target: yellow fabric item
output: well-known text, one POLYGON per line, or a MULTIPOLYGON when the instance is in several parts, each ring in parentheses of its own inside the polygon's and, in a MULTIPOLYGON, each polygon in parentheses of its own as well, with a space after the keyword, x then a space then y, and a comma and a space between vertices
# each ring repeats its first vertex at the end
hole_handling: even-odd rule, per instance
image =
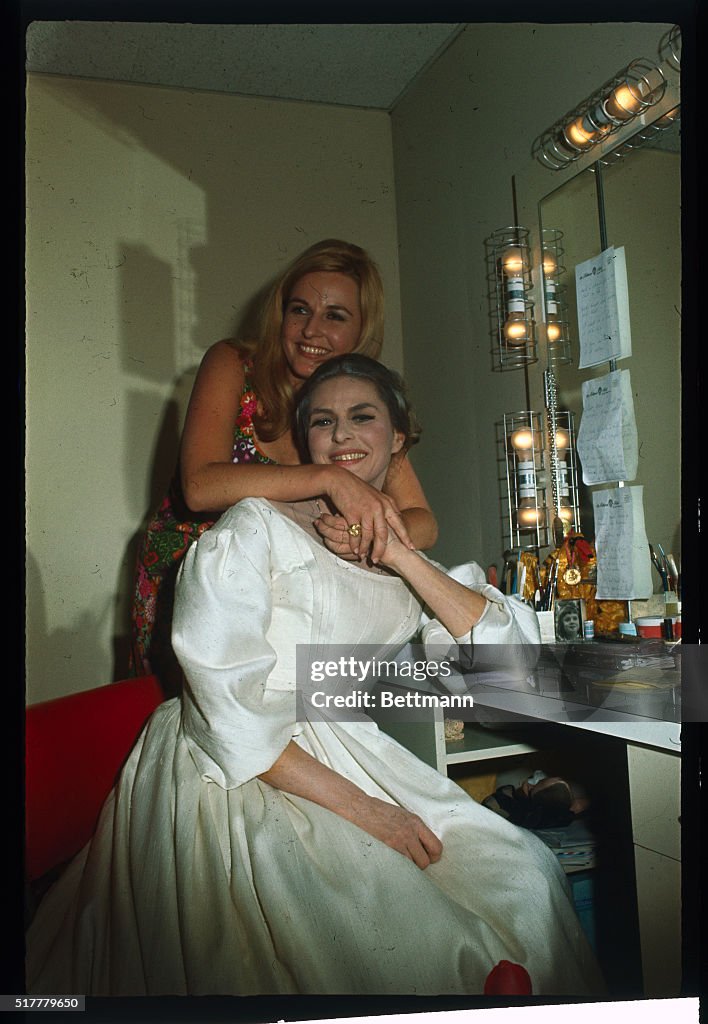
POLYGON ((497 787, 497 773, 486 773, 484 774, 477 774, 455 778, 455 782, 471 797, 478 803, 482 803, 490 794, 494 793, 497 787))
POLYGON ((563 578, 565 572, 568 567, 568 557, 566 544, 555 549, 548 555, 539 569, 538 558, 530 552, 522 552, 521 561, 527 570, 523 596, 526 601, 533 601, 534 594, 539 585, 539 575, 541 584, 545 585, 553 561, 558 561, 556 588, 557 597, 561 599, 575 598, 585 600, 586 618, 595 622, 595 636, 609 635, 618 632, 619 623, 628 619, 628 607, 625 601, 595 600, 596 588, 597 562, 595 548, 580 533, 571 533, 566 540, 583 540, 591 550, 592 555, 584 562, 577 554, 573 564, 581 572, 581 581, 576 584, 567 584, 563 578))

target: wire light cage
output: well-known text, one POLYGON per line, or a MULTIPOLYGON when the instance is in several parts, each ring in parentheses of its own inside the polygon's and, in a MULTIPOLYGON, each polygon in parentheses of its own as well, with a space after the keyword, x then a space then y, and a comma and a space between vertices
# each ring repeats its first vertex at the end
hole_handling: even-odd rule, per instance
MULTIPOLYGON (((636 133, 618 147, 602 154, 598 162, 606 166, 611 165, 632 151, 646 145, 661 145, 659 137, 680 125, 680 104, 677 105, 649 124, 641 125, 636 133)), ((661 61, 674 72, 680 72, 682 44, 680 26, 674 25, 660 40, 658 51, 661 61)))
POLYGON ((551 503, 553 515, 558 517, 562 521, 565 534, 570 530, 580 531, 580 512, 578 500, 578 481, 574 423, 573 414, 569 411, 557 411, 555 415, 555 460, 553 454, 553 446, 550 442, 552 435, 549 421, 549 449, 548 453, 551 487, 551 503))
POLYGON ((546 408, 548 479, 548 496, 552 521, 560 520, 564 535, 572 530, 580 531, 581 526, 578 493, 578 478, 574 421, 572 412, 557 409, 557 385, 554 373, 551 369, 544 370, 544 385, 546 408))
POLYGON ((548 544, 548 505, 546 488, 547 478, 544 466, 545 432, 542 414, 534 411, 522 411, 503 415, 503 441, 505 464, 507 519, 504 533, 510 547, 521 549, 538 549, 548 544))
POLYGON ((532 147, 532 155, 543 165, 554 170, 562 169, 578 159, 599 143, 603 142, 613 133, 644 113, 662 99, 666 88, 666 79, 659 65, 645 58, 639 58, 622 69, 589 97, 558 120, 535 140, 532 147))
POLYGON ((547 349, 547 362, 552 367, 571 363, 570 335, 564 286, 562 280, 565 269, 563 262, 564 251, 562 244, 563 233, 559 229, 549 228, 541 231, 542 255, 542 269, 544 308, 544 318, 543 322, 547 349))
POLYGON ((599 160, 602 165, 609 166, 627 155, 630 151, 638 149, 648 144, 656 145, 658 141, 657 137, 674 128, 680 126, 680 106, 679 104, 660 118, 648 125, 644 126, 633 136, 615 149, 603 153, 599 160))
POLYGON ((516 368, 537 361, 534 310, 530 295, 532 285, 531 270, 531 254, 528 229, 517 226, 498 229, 486 240, 488 275, 488 290, 493 327, 492 334, 494 341, 494 368, 503 370, 516 368))
POLYGON ((681 63, 682 41, 680 27, 675 25, 661 38, 659 46, 659 57, 676 71, 680 71, 681 67, 681 63))

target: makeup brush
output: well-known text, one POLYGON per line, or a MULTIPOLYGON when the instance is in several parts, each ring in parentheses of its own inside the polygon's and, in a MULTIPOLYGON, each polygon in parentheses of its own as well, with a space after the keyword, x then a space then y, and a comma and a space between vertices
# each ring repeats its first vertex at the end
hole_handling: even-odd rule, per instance
MULTIPOLYGON (((674 584, 671 578, 671 573, 667 557, 665 553, 661 544, 658 544, 659 553, 668 579, 670 584, 674 584)), ((670 587, 673 589, 673 586, 670 587)))
POLYGON ((670 552, 667 556, 667 560, 671 574, 673 586, 677 594, 680 600, 680 573, 673 555, 670 552))
POLYGON ((663 563, 666 582, 664 586, 664 625, 665 639, 670 640, 674 640, 673 631, 672 620, 678 613, 678 598, 676 592, 676 582, 671 570, 668 559, 660 543, 658 546, 661 559, 663 563))
POLYGON ((502 584, 503 588, 502 592, 506 595, 511 594, 511 589, 513 574, 515 566, 513 558, 513 552, 510 550, 506 550, 503 555, 504 559, 504 565, 502 571, 502 584))
POLYGON ((552 562, 547 575, 546 587, 544 588, 542 610, 549 610, 553 607, 554 599, 554 591, 556 582, 558 561, 555 558, 552 562))
POLYGON ((653 565, 659 574, 662 581, 662 588, 665 593, 669 589, 668 584, 668 574, 660 561, 652 545, 650 543, 649 546, 650 554, 653 565))

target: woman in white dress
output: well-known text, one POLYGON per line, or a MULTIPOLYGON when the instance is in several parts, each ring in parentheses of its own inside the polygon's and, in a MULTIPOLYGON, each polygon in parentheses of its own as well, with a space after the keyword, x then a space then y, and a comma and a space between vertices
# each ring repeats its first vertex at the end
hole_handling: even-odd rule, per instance
MULTIPOLYGON (((283 504, 250 497, 233 507, 191 547, 180 570, 172 639, 185 673, 184 696, 161 704, 144 729, 102 813, 94 838, 45 897, 28 933, 28 991, 121 995, 407 994, 434 995, 482 993, 487 974, 503 958, 526 968, 535 994, 602 994, 597 969, 556 859, 540 840, 477 804, 464 791, 381 732, 373 722, 296 717, 296 644, 326 658, 327 644, 345 645, 353 656, 371 657, 372 644, 388 656, 417 633, 425 609, 431 615, 422 638, 453 644, 539 642, 534 613, 490 586, 474 563, 456 573, 466 586, 391 535, 379 564, 345 561, 327 551, 312 523, 324 513, 319 501, 283 504)), ((331 359, 302 387, 297 427, 314 463, 337 463, 379 488, 393 459, 413 440, 410 412, 398 376, 363 355, 331 359)))

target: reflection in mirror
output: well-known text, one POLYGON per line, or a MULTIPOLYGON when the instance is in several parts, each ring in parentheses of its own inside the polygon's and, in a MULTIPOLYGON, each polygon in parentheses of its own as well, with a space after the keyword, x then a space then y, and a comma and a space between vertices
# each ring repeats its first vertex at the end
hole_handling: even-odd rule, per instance
POLYGON ((571 361, 571 353, 565 296, 566 288, 565 284, 566 274, 564 259, 563 234, 560 230, 552 228, 544 228, 541 233, 542 276, 544 295, 544 318, 545 338, 547 346, 548 366, 553 368, 571 361))
MULTIPOLYGON (((668 131, 659 133, 609 166, 594 165, 574 176, 540 202, 541 230, 552 228, 563 232, 564 262, 567 269, 567 302, 572 355, 571 364, 554 367, 558 389, 558 408, 571 410, 579 426, 582 411, 581 382, 607 374, 610 364, 578 370, 578 326, 574 266, 602 251, 598 197, 600 191, 607 245, 625 248, 626 255, 632 347, 632 357, 617 362, 617 368, 630 370, 639 445, 639 466, 634 484, 643 485, 646 529, 649 541, 680 555, 681 443, 680 335, 681 271, 680 213, 680 153, 678 122, 668 131)), ((591 488, 580 485, 581 523, 586 535, 594 535, 591 488)))

